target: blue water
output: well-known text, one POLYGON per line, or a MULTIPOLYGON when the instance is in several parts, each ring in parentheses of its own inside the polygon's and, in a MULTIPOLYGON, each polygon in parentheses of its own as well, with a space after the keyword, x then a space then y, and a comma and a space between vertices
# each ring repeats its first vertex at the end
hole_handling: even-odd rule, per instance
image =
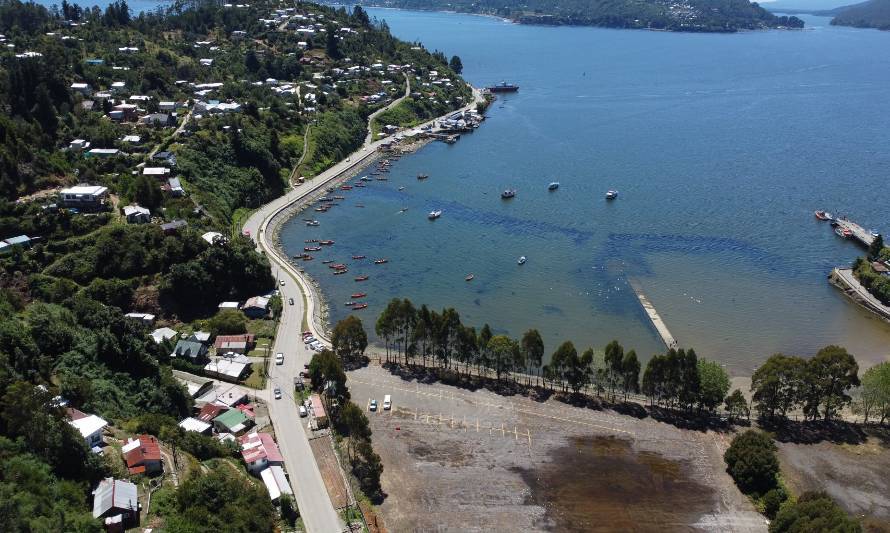
POLYGON ((395 35, 462 58, 467 79, 478 86, 507 80, 520 84, 521 92, 503 97, 491 107, 483 127, 451 146, 435 143, 395 164, 389 180, 344 193, 348 200, 328 213, 312 213, 322 226, 309 229, 298 219, 282 234, 290 254, 301 252, 305 238, 335 239, 337 244, 305 265, 330 299, 333 322, 348 314, 343 304, 354 291, 368 292, 369 308, 359 313, 370 325, 390 297, 405 297, 437 307, 454 306, 470 324, 490 323, 495 329, 518 337, 529 326, 542 330, 549 351, 566 338, 581 346, 602 346, 614 337, 646 356, 664 349, 627 283, 632 277, 649 297, 678 341, 744 375, 772 352, 810 354, 827 343, 843 344, 866 363, 886 359, 890 350, 890 327, 857 308, 825 281, 832 267, 849 263, 863 250, 835 236, 829 226, 813 219, 814 208, 844 213, 866 226, 890 232, 887 210, 887 170, 890 166, 890 54, 890 32, 829 27, 827 18, 806 17, 809 31, 703 35, 583 28, 520 26, 488 17, 372 9, 370 14, 387 21, 395 35), (388 265, 360 267, 348 260, 353 253, 391 259, 388 265), (334 276, 320 261, 329 258, 352 264, 348 276, 334 276), (519 190, 514 201, 501 201, 498 193, 508 186, 519 190), (610 187, 621 191, 619 200, 607 204, 602 196, 610 187), (443 208, 443 218, 430 223, 425 213, 443 208), (562 183, 553 194, 545 189, 553 179, 562 183), (372 275, 368 282, 354 283, 357 274, 372 275), (422 183, 414 178, 419 171, 432 176, 422 183), (515 263, 521 254, 529 257, 524 267, 515 263))

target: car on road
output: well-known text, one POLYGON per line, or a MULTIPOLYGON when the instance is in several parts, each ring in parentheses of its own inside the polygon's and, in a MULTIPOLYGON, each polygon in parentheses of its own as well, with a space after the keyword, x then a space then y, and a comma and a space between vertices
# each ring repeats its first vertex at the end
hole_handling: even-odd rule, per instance
POLYGON ((378 411, 377 410, 378 405, 376 399, 371 399, 369 403, 369 411, 374 412, 378 411))
POLYGON ((278 352, 275 357, 276 363, 276 365, 283 365, 284 361, 284 357, 283 353, 278 352))
POLYGON ((390 410, 392 405, 391 399, 391 395, 385 395, 383 403, 383 410, 390 410))
POLYGON ((304 337, 303 343, 308 345, 312 343, 318 341, 312 336, 307 336, 309 337, 304 337))
POLYGON ((299 408, 299 416, 302 417, 306 417, 308 414, 306 407, 302 405, 300 405, 299 408))
POLYGON ((278 387, 277 386, 274 390, 274 395, 275 399, 281 399, 282 395, 282 392, 280 388, 278 387))
POLYGON ((280 286, 284 286, 285 284, 285 280, 280 280, 280 286))
POLYGON ((294 301, 293 298, 289 298, 289 305, 294 305, 294 301))

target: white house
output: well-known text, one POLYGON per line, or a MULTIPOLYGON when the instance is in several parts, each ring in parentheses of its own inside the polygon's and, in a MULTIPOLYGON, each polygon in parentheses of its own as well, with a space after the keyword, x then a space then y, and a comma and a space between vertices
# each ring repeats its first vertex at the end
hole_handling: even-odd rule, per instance
POLYGON ((67 413, 70 419, 69 423, 77 429, 84 439, 88 447, 92 449, 103 444, 102 437, 104 428, 108 426, 108 422, 96 415, 84 413, 74 408, 68 408, 67 413))
POLYGON ((107 195, 108 191, 107 187, 95 185, 78 185, 73 187, 62 189, 60 192, 60 201, 67 207, 97 207, 102 203, 107 195))
POLYGON ((149 209, 136 205, 128 205, 123 208, 123 212, 127 222, 131 224, 139 224, 151 222, 151 214, 149 209))
POLYGON ((85 96, 90 96, 92 93, 92 89, 89 84, 83 83, 72 83, 70 87, 72 91, 80 93, 85 96))

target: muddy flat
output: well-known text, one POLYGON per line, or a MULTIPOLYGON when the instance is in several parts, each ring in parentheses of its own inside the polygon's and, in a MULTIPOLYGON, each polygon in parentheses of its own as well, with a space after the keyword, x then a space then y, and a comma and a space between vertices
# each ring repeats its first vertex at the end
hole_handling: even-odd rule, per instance
POLYGON ((572 407, 553 400, 541 403, 523 397, 502 397, 487 391, 471 391, 441 384, 423 384, 393 376, 380 367, 372 366, 349 373, 349 386, 354 402, 363 408, 372 397, 380 402, 387 393, 392 396, 393 410, 369 413, 375 450, 380 454, 385 468, 382 483, 388 498, 378 507, 389 531, 766 531, 766 523, 725 474, 722 455, 729 438, 712 432, 687 431, 649 419, 640 420, 612 412, 572 407))

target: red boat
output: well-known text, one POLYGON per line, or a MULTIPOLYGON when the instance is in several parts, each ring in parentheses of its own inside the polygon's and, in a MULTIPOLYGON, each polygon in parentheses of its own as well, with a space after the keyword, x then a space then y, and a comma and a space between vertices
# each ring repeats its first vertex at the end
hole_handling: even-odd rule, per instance
POLYGON ((347 268, 348 267, 344 264, 332 264, 334 265, 329 265, 329 269, 330 268, 338 270, 347 268))
POLYGON ((352 306, 351 307, 352 310, 359 310, 364 309, 368 307, 368 304, 364 303, 359 303, 361 304, 356 304, 352 306))
POLYGON ((353 187, 350 185, 343 185, 339 188, 342 190, 351 190, 353 187))
POLYGON ((315 246, 317 247, 304 247, 304 251, 307 252, 321 251, 321 247, 315 246))
POLYGON ((356 276, 355 281, 358 282, 365 281, 369 279, 369 276, 365 275, 357 277, 356 276))
POLYGON ((364 255, 354 255, 353 254, 352 259, 355 260, 365 259, 367 257, 364 255))
POLYGON ((344 268, 345 269, 341 269, 335 270, 334 275, 339 275, 344 274, 348 272, 348 269, 344 268))
POLYGON ((379 259, 374 261, 374 264, 384 264, 388 262, 388 259, 379 259))
POLYGON ((365 293, 355 293, 351 295, 351 298, 356 299, 358 299, 366 297, 368 295, 365 293))
POLYGON ((320 245, 327 246, 334 245, 335 243, 335 241, 331 240, 323 240, 319 242, 320 245))

